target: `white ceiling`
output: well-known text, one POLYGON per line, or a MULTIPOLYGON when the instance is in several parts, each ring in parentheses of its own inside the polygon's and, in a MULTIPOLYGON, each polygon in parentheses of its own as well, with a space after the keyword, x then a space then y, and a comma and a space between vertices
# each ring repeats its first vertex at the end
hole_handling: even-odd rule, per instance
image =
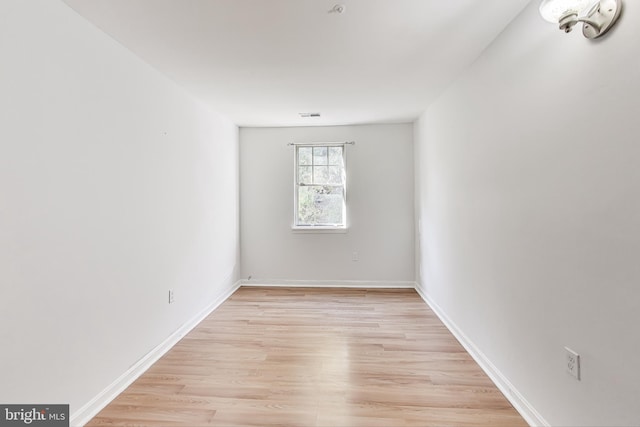
POLYGON ((215 110, 227 115, 239 126, 281 126, 408 122, 416 118, 455 77, 479 55, 530 0, 63 0, 81 15, 215 110), (299 118, 299 112, 321 112, 321 118, 299 118), (337 3, 345 6, 345 13, 328 13, 337 3))

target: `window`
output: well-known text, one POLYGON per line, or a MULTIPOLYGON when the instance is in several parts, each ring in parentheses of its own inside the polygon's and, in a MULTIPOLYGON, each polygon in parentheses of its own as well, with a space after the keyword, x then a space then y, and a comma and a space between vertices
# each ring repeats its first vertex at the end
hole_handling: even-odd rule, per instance
POLYGON ((344 144, 328 144, 295 145, 295 215, 294 228, 303 229, 346 229, 346 190, 345 155, 344 144))

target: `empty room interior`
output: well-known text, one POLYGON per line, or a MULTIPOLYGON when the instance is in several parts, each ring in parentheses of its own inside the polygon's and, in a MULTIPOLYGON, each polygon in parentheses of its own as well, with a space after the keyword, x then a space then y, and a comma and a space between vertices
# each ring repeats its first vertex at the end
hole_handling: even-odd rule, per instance
POLYGON ((70 425, 511 426, 640 426, 640 167, 640 2, 623 0, 0 0, 0 354, 0 405, 23 405, 16 412, 0 411, 0 422, 18 423, 42 405, 68 405, 66 420, 70 425))

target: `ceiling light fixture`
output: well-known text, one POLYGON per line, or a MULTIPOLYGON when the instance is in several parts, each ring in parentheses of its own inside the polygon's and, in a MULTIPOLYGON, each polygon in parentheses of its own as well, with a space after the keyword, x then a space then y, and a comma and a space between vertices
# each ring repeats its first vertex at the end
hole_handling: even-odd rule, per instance
POLYGON ((571 32, 574 26, 579 22, 583 22, 583 35, 589 39, 594 39, 602 36, 617 22, 622 10, 622 0, 543 0, 539 9, 543 18, 549 22, 554 23, 559 25, 559 29, 567 33, 571 32))

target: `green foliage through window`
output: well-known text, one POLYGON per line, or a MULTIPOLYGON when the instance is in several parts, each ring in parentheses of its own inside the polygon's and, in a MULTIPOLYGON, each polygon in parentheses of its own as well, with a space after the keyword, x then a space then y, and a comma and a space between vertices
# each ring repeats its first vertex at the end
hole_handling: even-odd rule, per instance
POLYGON ((321 226, 344 227, 345 223, 345 174, 344 145, 322 145, 306 146, 302 145, 296 146, 296 226, 321 226))

